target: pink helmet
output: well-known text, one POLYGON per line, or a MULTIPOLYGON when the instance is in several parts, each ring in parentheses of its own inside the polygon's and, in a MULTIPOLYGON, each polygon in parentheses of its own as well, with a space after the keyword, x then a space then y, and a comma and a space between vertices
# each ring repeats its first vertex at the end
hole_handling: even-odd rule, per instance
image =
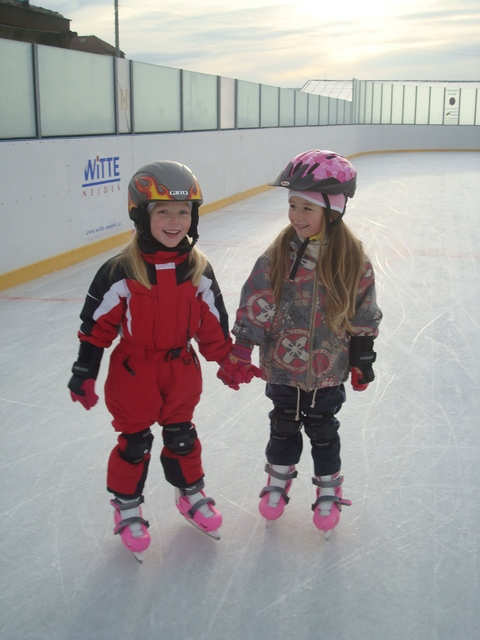
POLYGON ((356 171, 352 164, 345 158, 334 152, 327 150, 320 150, 314 149, 299 154, 292 159, 271 185, 276 186, 282 186, 294 191, 314 191, 329 195, 343 194, 347 197, 353 197, 356 186, 356 171))

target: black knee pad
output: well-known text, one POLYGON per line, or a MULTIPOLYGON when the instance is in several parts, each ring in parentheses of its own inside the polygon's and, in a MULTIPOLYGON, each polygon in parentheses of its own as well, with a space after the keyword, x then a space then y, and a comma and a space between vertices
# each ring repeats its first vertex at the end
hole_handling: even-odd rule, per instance
POLYGON ((149 429, 133 434, 128 434, 122 433, 120 438, 126 442, 125 447, 120 449, 120 454, 122 458, 131 463, 138 463, 144 459, 145 455, 149 453, 151 450, 153 442, 153 435, 149 429))
POLYGON ((193 450, 197 437, 197 433, 194 426, 191 422, 184 422, 182 423, 175 423, 164 425, 163 432, 163 440, 166 447, 175 454, 181 455, 185 455, 189 453, 193 450))
POLYGON ((337 438, 337 433, 340 426, 340 423, 333 414, 309 414, 304 420, 305 433, 308 435, 313 445, 319 446, 326 445, 337 438))
POLYGON ((296 411, 293 409, 284 409, 274 408, 269 414, 271 426, 271 434, 273 437, 284 438, 292 437, 301 431, 301 421, 296 419, 296 411))

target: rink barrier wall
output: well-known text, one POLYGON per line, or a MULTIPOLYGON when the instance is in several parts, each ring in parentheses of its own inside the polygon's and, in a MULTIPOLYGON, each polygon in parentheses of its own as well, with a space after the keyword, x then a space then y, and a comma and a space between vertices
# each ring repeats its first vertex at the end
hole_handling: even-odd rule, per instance
POLYGON ((352 154, 345 156, 350 160, 361 156, 376 155, 394 153, 425 153, 440 152, 438 153, 448 152, 452 153, 457 152, 471 152, 476 153, 480 152, 480 148, 465 149, 463 148, 433 148, 429 149, 395 149, 393 150, 389 149, 375 150, 360 152, 352 154))
MULTIPOLYGON (((127 245, 134 230, 130 230, 57 255, 0 275, 0 291, 25 283, 40 277, 68 267, 115 248, 127 245)), ((263 192, 272 188, 268 185, 261 185, 206 205, 202 206, 200 210, 200 216, 207 214, 263 192)))
POLYGON ((301 150, 314 147, 333 149, 349 157, 378 153, 425 151, 480 151, 480 128, 474 127, 363 125, 336 126, 329 127, 309 127, 290 129, 237 130, 132 136, 92 137, 3 142, 0 158, 0 173, 3 177, 0 201, 5 241, 0 256, 0 291, 21 284, 125 244, 130 236, 132 228, 126 209, 128 179, 139 166, 161 158, 179 159, 194 168, 204 192, 205 201, 201 215, 227 206, 268 189, 267 184, 290 158, 301 150), (100 163, 111 170, 105 185, 85 186, 81 183, 88 170, 100 163))

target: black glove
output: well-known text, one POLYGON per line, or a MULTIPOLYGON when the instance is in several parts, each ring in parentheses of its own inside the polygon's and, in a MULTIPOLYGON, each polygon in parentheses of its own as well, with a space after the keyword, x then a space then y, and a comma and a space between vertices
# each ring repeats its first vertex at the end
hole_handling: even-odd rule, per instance
POLYGON ((359 369, 362 374, 361 380, 357 380, 361 384, 367 384, 373 381, 375 378, 372 366, 376 359, 376 353, 373 349, 374 338, 370 336, 352 336, 350 340, 350 365, 359 369))

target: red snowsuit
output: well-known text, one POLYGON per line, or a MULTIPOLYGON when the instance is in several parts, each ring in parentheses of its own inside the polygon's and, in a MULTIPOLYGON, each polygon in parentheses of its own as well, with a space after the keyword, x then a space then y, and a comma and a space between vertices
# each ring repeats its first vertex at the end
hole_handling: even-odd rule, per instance
MULTIPOLYGON (((121 433, 109 459, 107 477, 107 489, 120 496, 129 497, 141 494, 147 473, 152 439, 149 428, 155 421, 164 426, 190 424, 202 390, 202 380, 199 362, 190 342, 193 337, 197 341, 200 352, 206 359, 221 362, 231 350, 227 316, 222 297, 211 266, 207 264, 198 285, 194 286, 188 276, 189 267, 186 255, 169 251, 143 255, 152 286, 150 290, 127 276, 122 266, 110 259, 100 268, 91 285, 81 314, 82 324, 78 337, 100 348, 109 347, 120 332, 121 339, 111 355, 108 375, 105 385, 105 402, 113 418, 112 423, 116 431, 121 433), (133 461, 124 455, 132 434, 141 434, 147 444, 137 460, 133 461)), ((181 455, 164 446, 161 456, 167 480, 176 486, 183 487, 196 483, 203 477, 200 442, 192 425, 195 440, 190 452, 181 455)))

